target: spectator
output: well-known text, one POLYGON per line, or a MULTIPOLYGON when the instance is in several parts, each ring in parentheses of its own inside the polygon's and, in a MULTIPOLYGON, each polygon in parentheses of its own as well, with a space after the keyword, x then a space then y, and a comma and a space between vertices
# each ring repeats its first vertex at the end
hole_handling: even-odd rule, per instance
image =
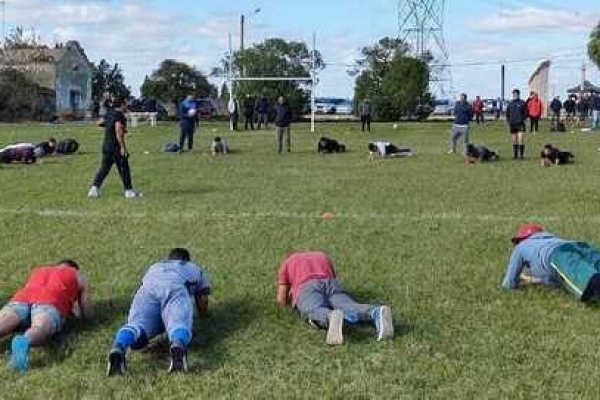
POLYGON ((530 121, 530 132, 539 132, 539 120, 541 119, 543 108, 543 103, 539 98, 538 93, 532 92, 529 99, 527 103, 527 113, 529 117, 530 121))
POLYGON ((258 116, 258 129, 260 130, 263 122, 265 129, 268 129, 268 122, 270 106, 269 100, 263 94, 257 102, 256 107, 256 112, 258 116))
POLYGON ((469 142, 469 126, 473 116, 473 111, 471 106, 467 100, 467 95, 464 93, 460 95, 460 99, 456 103, 454 107, 454 123, 452 127, 450 148, 447 154, 455 154, 457 143, 460 138, 464 136, 465 149, 469 142))
POLYGON ((575 101, 577 97, 574 95, 570 95, 563 105, 564 108, 566 113, 566 122, 570 124, 573 124, 574 120, 576 104, 576 101, 575 101))
POLYGON ((552 126, 557 126, 561 119, 562 102, 560 101, 560 97, 556 96, 552 101, 550 105, 550 108, 552 112, 552 126))
POLYGON ((275 107, 276 116, 275 119, 277 142, 278 147, 277 148, 280 155, 283 151, 283 141, 285 136, 286 147, 286 151, 291 154, 291 129, 290 127, 292 119, 292 114, 291 110, 284 97, 280 96, 278 99, 278 103, 275 107))
POLYGON ((233 130, 236 131, 238 130, 239 112, 239 105, 236 97, 234 97, 229 101, 228 106, 228 108, 231 124, 233 130))
POLYGON ((496 101, 496 120, 499 120, 502 114, 504 101, 499 97, 496 101))
POLYGON ((600 94, 598 93, 594 93, 591 99, 590 103, 590 107, 592 111, 592 121, 591 128, 594 130, 599 130, 600 128, 600 94))
POLYGON ((250 94, 247 94, 243 105, 245 121, 244 129, 247 130, 249 129, 254 130, 254 118, 255 102, 250 94))
POLYGON ((362 126, 362 131, 364 132, 366 127, 370 133, 371 129, 371 116, 372 110, 371 103, 369 98, 366 98, 362 103, 359 108, 362 126))
POLYGON ((481 96, 476 96, 476 98, 474 102, 473 103, 473 112, 475 116, 477 125, 482 124, 485 122, 484 111, 484 104, 480 97, 481 96))
POLYGON ((189 151, 193 151, 194 136, 196 127, 197 105, 192 95, 188 95, 180 106, 180 128, 181 130, 179 144, 180 151, 183 151, 186 140, 187 142, 189 151))
POLYGON ((589 100, 587 94, 584 94, 580 96, 579 100, 576 104, 576 109, 578 118, 577 125, 579 127, 585 127, 589 114, 590 107, 589 106, 589 100))

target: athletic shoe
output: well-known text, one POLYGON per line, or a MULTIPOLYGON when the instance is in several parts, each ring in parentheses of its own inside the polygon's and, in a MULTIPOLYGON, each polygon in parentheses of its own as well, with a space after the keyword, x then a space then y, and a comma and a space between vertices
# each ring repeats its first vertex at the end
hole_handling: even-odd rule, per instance
POLYGON ((322 328, 321 327, 316 321, 309 319, 307 320, 308 324, 313 328, 318 330, 322 328))
POLYGON ((394 335, 394 329, 391 309, 387 306, 382 306, 375 309, 372 313, 372 317, 377 333, 377 341, 381 341, 385 339, 392 338, 394 335))
POLYGON ((179 346, 175 345, 170 348, 171 359, 170 364, 168 371, 170 373, 185 373, 188 371, 187 356, 187 350, 179 346))
POLYGON ((339 310, 333 310, 330 314, 328 323, 329 325, 326 340, 327 345, 339 345, 343 344, 343 329, 344 315, 343 311, 339 310))
POLYGON ((24 335, 18 335, 13 338, 11 345, 11 359, 10 363, 13 369, 19 372, 27 372, 29 365, 29 350, 30 346, 29 339, 24 335))
POLYGON ((109 354, 107 368, 107 377, 110 377, 118 375, 124 375, 127 369, 125 353, 119 348, 114 348, 109 354))
POLYGON ((126 190, 124 194, 125 198, 128 199, 133 199, 137 197, 141 197, 141 194, 136 192, 133 190, 126 190))
POLYGON ((452 149, 451 149, 447 151, 447 154, 450 155, 455 154, 455 151, 452 149))
POLYGON ((88 198, 95 199, 100 197, 101 196, 101 192, 99 188, 95 186, 93 186, 89 189, 88 194, 88 198))

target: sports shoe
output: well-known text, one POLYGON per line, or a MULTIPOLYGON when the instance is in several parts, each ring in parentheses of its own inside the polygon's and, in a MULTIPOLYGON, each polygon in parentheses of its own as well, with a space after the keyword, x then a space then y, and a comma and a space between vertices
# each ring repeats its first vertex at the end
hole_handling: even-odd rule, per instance
POLYGON ((93 186, 89 189, 88 194, 88 198, 95 199, 100 197, 101 196, 101 192, 99 188, 95 186, 93 186))
POLYGON ((315 321, 311 319, 308 319, 307 321, 309 325, 313 328, 318 330, 321 329, 321 326, 315 321))
POLYGON ((107 368, 107 377, 110 377, 118 375, 124 375, 127 369, 126 362, 125 354, 122 350, 118 348, 114 348, 109 354, 107 368))
POLYGON ((343 311, 339 310, 333 310, 329 316, 327 337, 326 338, 326 343, 329 345, 339 345, 343 344, 343 329, 344 315, 343 311))
POLYGON ((29 350, 30 346, 29 339, 24 335, 18 335, 13 338, 11 345, 11 359, 10 364, 12 368, 19 372, 27 372, 29 365, 29 350))
POLYGON ((375 309, 372 313, 372 317, 377 333, 377 341, 381 341, 385 339, 392 338, 394 335, 394 330, 392 314, 390 307, 386 306, 382 306, 375 309))
POLYGON ((354 312, 345 312, 344 315, 344 321, 349 324, 352 325, 358 324, 359 322, 359 317, 358 313, 354 312))
POLYGON ((447 152, 448 156, 449 155, 455 154, 455 150, 451 149, 450 148, 447 152))
POLYGON ((133 190, 126 190, 124 194, 125 198, 128 199, 133 199, 137 197, 142 197, 141 194, 142 193, 138 193, 133 190))
POLYGON ((171 359, 170 364, 168 370, 169 373, 185 373, 188 371, 187 356, 187 350, 179 346, 175 345, 170 348, 171 359))

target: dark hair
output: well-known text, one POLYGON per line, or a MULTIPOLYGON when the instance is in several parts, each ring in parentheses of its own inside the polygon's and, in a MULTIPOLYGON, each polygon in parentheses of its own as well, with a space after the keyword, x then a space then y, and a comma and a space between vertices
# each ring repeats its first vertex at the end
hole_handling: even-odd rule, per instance
POLYGON ((554 148, 552 144, 546 144, 544 147, 544 149, 550 149, 550 150, 554 148))
POLYGON ((514 94, 520 95, 520 93, 521 93, 519 89, 515 89, 511 92, 514 94))
POLYGON ((126 102, 126 100, 124 98, 120 97, 116 97, 112 102, 112 106, 115 108, 121 108, 126 102))
POLYGON ((475 145, 471 143, 469 143, 466 148, 467 152, 471 153, 475 149, 475 145))
POLYGON ((50 137, 48 141, 49 143, 53 143, 56 144, 57 140, 55 137, 50 137))
POLYGON ((73 260, 69 259, 65 259, 58 262, 56 265, 67 265, 78 270, 80 269, 78 263, 73 260))
POLYGON ((217 142, 218 143, 222 141, 221 137, 218 136, 214 138, 214 142, 217 142))
POLYGON ((368 147, 369 151, 373 152, 377 151, 377 147, 372 143, 369 143, 368 147))
POLYGON ((185 261, 187 262, 191 260, 191 258, 190 254, 188 250, 184 248, 175 248, 170 251, 169 256, 169 260, 181 261, 185 261))

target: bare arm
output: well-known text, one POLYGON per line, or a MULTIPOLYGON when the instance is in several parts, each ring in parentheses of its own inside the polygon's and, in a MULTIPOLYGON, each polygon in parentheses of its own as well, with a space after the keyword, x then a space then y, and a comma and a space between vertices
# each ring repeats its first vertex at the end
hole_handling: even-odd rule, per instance
POLYGON ((209 296, 207 295, 196 295, 195 298, 196 305, 197 311, 199 316, 203 316, 207 314, 209 302, 209 296))
POLYGON ((124 156, 128 154, 127 147, 125 141, 125 125, 118 121, 115 123, 116 131, 116 137, 120 147, 121 156, 122 155, 124 156))
POLYGON ((280 307, 286 307, 288 303, 289 289, 289 285, 278 284, 278 288, 277 297, 277 301, 280 307))
POLYGON ((85 321, 91 319, 93 316, 93 306, 90 295, 90 287, 88 279, 82 274, 78 272, 78 282, 80 291, 77 303, 79 310, 79 318, 85 321))

